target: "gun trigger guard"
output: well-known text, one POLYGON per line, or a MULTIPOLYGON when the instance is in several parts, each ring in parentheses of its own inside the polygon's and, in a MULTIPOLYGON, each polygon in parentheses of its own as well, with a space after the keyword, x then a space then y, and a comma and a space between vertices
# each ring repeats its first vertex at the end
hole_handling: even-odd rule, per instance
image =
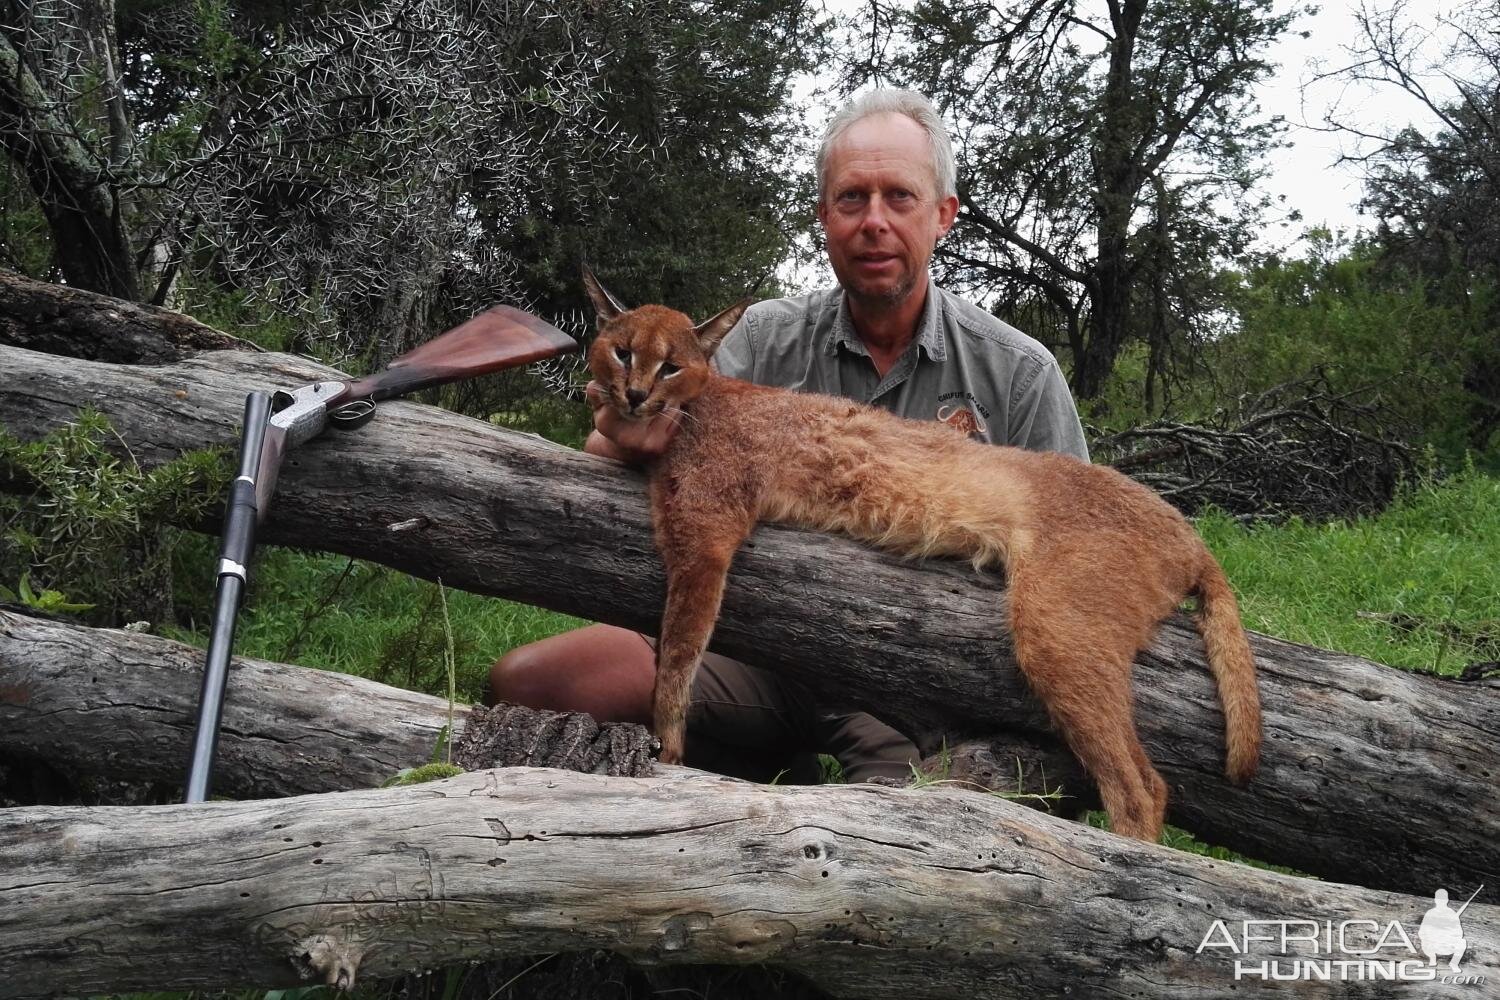
POLYGON ((376 404, 368 398, 354 400, 341 406, 329 414, 330 424, 336 429, 345 431, 357 429, 370 421, 376 413, 376 404))

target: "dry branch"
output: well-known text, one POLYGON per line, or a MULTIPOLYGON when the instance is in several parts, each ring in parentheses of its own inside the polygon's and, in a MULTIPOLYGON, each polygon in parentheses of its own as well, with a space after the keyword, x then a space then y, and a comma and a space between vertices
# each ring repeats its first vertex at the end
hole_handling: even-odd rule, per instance
MULTIPOLYGON (((1500 681, 1464 685, 1413 675, 1349 657, 1255 636, 1268 724, 1262 775, 1246 790, 1232 789, 1222 778, 1222 728, 1197 635, 1184 620, 1173 620, 1137 664, 1137 712, 1148 750, 1173 788, 1172 820, 1215 842, 1331 878, 1424 892, 1434 885, 1500 884, 1500 809, 1493 782, 1500 769, 1500 681), (1400 821, 1371 822, 1375 812, 1400 821)), ((660 606, 662 578, 651 542, 641 479, 611 463, 426 407, 399 402, 358 433, 322 438, 290 456, 264 540, 358 555, 445 583, 649 630, 660 606), (388 526, 415 520, 422 528, 392 533, 388 526)), ((844 540, 764 527, 735 561, 715 648, 743 657, 755 649, 781 651, 765 665, 792 672, 826 697, 867 706, 932 746, 941 737, 1047 729, 1009 661, 1000 607, 1003 581, 946 563, 906 564, 844 540)), ((243 393, 251 385, 297 385, 324 370, 287 356, 220 352, 153 369, 57 360, 17 349, 0 349, 0 425, 31 438, 68 421, 83 401, 104 409, 141 462, 157 463, 192 448, 233 442, 243 393)))
MULTIPOLYGON (((257 802, 103 809, 44 807, 0 811, 0 997, 294 984, 298 969, 331 983, 520 953, 606 949, 643 963, 764 963, 798 972, 836 996, 897 998, 1194 997, 1234 995, 1234 956, 1199 947, 1218 919, 1237 937, 1242 920, 1371 920, 1351 937, 1367 948, 1394 919, 1412 936, 1431 899, 1297 879, 1131 842, 982 796, 936 789, 894 790, 865 785, 795 789, 692 777, 614 778, 530 768, 475 772, 437 784, 257 802)), ((1465 974, 1500 982, 1500 908, 1476 902, 1464 914, 1465 974)), ((1369 996, 1366 984, 1252 983, 1240 987, 1274 995, 1369 996)), ((1251 961, 1280 957, 1277 945, 1252 944, 1251 961)))
POLYGON ((1323 373, 1282 385, 1241 401, 1211 426, 1164 420, 1096 440, 1093 456, 1153 488, 1180 509, 1193 514, 1211 506, 1246 519, 1297 516, 1320 519, 1370 513, 1383 509, 1415 466, 1411 447, 1402 440, 1398 418, 1382 404, 1376 391, 1337 392, 1323 373))

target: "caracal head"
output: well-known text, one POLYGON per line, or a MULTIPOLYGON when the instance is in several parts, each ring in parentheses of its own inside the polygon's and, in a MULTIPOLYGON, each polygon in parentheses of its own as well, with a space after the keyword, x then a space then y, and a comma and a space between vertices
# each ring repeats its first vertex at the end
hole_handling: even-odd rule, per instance
POLYGON ((706 386, 711 374, 709 358, 750 303, 747 298, 696 326, 684 313, 653 304, 628 310, 584 267, 582 280, 598 314, 599 332, 588 352, 588 362, 593 378, 603 386, 620 415, 633 419, 646 419, 696 398, 706 386))

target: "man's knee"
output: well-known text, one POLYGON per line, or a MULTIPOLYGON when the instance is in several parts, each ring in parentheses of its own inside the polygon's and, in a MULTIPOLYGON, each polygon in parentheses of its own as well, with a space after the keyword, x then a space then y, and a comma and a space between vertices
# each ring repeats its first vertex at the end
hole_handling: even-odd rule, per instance
POLYGON ((636 632, 605 625, 591 625, 521 646, 503 655, 491 668, 486 704, 502 701, 560 712, 586 712, 599 721, 649 721, 654 668, 652 649, 636 632))
POLYGON ((820 721, 820 741, 824 752, 830 753, 840 761, 847 783, 858 783, 878 778, 905 784, 911 779, 913 766, 921 762, 918 750, 908 738, 885 723, 864 712, 825 716, 820 721))
POLYGON ((546 708, 556 710, 557 694, 555 681, 556 665, 550 663, 544 643, 532 643, 511 649, 492 664, 484 699, 486 706, 504 702, 535 708, 546 708))

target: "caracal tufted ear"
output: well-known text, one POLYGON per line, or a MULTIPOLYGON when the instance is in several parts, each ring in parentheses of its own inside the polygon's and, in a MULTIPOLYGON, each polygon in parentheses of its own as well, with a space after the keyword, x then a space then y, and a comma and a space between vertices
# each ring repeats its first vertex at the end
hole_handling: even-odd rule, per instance
POLYGON ((711 357, 724 337, 737 322, 751 303, 751 299, 745 298, 712 317, 698 324, 694 329, 699 339, 699 344, 706 358, 711 357))
POLYGON ((596 310, 599 326, 629 310, 600 283, 586 263, 581 266, 583 282, 587 293, 596 310))

